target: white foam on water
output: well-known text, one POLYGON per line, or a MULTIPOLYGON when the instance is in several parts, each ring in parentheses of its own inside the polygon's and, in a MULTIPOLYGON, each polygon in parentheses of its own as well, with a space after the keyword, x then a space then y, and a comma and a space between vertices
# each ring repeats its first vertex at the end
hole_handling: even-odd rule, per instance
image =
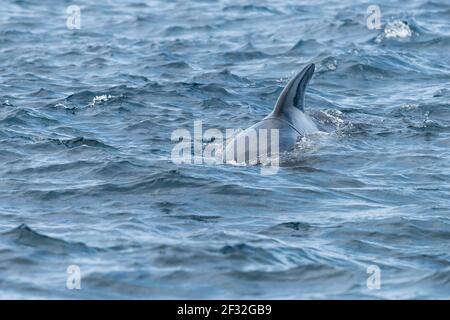
POLYGON ((92 101, 89 105, 91 106, 95 106, 95 105, 103 103, 108 101, 110 99, 115 97, 111 95, 98 95, 100 96, 95 96, 92 101))
POLYGON ((381 34, 377 37, 376 42, 380 42, 384 39, 404 39, 409 38, 411 37, 413 33, 410 28, 407 22, 400 20, 395 20, 386 24, 382 34, 381 34))

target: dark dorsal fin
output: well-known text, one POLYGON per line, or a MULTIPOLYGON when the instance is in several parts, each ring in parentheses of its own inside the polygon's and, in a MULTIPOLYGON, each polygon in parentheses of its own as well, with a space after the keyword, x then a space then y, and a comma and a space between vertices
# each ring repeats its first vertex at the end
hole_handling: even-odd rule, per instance
POLYGON ((306 87, 314 72, 315 68, 315 64, 309 64, 293 78, 292 78, 283 90, 278 99, 274 109, 272 113, 274 115, 279 115, 289 107, 296 107, 304 112, 305 96, 306 87))

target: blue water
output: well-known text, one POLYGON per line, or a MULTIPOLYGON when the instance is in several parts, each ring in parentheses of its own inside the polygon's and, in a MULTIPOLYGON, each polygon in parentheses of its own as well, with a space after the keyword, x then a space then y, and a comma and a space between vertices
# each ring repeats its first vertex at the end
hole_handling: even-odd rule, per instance
POLYGON ((450 3, 446 0, 399 2, 313 1, 166 1, 122 0, 106 1, 6 0, 1 3, 0 24, 0 298, 328 298, 450 298, 450 3), (314 62, 317 69, 306 94, 307 111, 319 124, 328 128, 328 133, 303 139, 276 175, 261 175, 260 167, 217 164, 173 164, 171 133, 180 127, 192 131, 195 120, 202 120, 204 128, 246 128, 269 113, 287 80, 306 63, 314 62), (75 4, 81 8, 81 28, 71 30, 66 27, 66 7, 75 4), (69 290, 66 286, 68 265, 77 265, 81 270, 81 290, 69 290), (381 29, 368 29, 366 9, 372 3, 381 8, 381 29), (369 289, 367 267, 379 266, 380 289, 369 289))

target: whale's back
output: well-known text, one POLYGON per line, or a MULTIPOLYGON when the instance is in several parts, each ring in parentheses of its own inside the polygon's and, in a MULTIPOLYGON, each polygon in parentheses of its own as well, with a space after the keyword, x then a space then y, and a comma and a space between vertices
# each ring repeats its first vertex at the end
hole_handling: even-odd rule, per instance
POLYGON ((232 161, 249 163, 254 164, 259 163, 259 157, 268 157, 288 151, 292 150, 301 137, 317 132, 319 129, 310 117, 304 113, 305 93, 306 87, 314 72, 314 64, 309 64, 293 78, 289 82, 283 90, 278 99, 273 110, 266 118, 247 129, 237 134, 231 142, 227 144, 226 151, 226 161, 232 161))

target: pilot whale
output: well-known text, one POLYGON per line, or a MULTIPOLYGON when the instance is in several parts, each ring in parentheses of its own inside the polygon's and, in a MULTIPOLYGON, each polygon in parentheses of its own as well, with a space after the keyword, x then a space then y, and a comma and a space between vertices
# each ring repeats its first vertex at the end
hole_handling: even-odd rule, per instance
POLYGON ((290 80, 281 93, 272 112, 263 119, 250 127, 234 136, 226 145, 226 162, 231 162, 255 164, 262 163, 261 158, 269 158, 293 150, 297 142, 303 137, 320 131, 318 127, 311 118, 304 112, 305 106, 305 95, 306 87, 314 72, 315 68, 315 64, 308 64, 290 80))

